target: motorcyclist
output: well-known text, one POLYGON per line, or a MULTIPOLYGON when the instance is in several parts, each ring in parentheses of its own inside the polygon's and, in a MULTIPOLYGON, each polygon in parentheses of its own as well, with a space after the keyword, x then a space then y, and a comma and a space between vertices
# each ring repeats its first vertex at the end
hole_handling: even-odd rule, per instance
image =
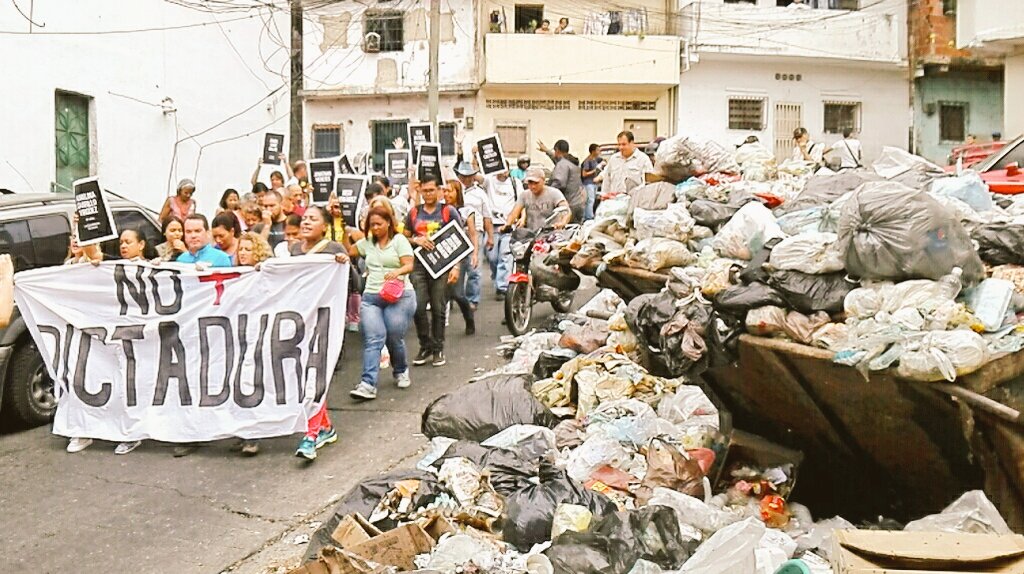
POLYGON ((546 185, 546 180, 544 172, 541 168, 531 168, 526 171, 524 180, 529 191, 520 195, 507 219, 505 228, 511 228, 525 215, 525 228, 534 231, 538 231, 544 227, 547 219, 560 209, 564 211, 552 224, 555 229, 562 229, 568 224, 572 216, 568 203, 563 194, 557 189, 546 185))

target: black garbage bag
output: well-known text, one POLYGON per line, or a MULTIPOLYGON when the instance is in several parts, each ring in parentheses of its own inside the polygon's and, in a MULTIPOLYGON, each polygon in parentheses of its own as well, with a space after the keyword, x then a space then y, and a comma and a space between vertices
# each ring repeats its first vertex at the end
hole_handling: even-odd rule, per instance
MULTIPOLYGON (((349 514, 359 513, 368 518, 384 496, 395 488, 396 484, 401 481, 415 479, 420 480, 420 486, 413 501, 413 508, 428 504, 445 489, 437 481, 435 475, 413 469, 400 469, 375 477, 364 480, 348 491, 335 508, 330 518, 319 528, 311 536, 303 562, 314 560, 322 547, 336 545, 331 536, 343 518, 349 514)), ((398 524, 388 519, 374 525, 384 531, 395 528, 398 524)))
POLYGON ((846 170, 837 174, 821 175, 814 175, 808 178, 801 192, 794 198, 785 202, 775 210, 776 215, 781 215, 820 206, 828 205, 843 195, 856 189, 866 182, 875 181, 880 181, 882 178, 872 171, 863 169, 846 170))
POLYGON ((659 364, 669 376, 698 375, 706 369, 708 357, 705 335, 712 318, 712 306, 697 299, 678 309, 676 305, 676 298, 669 287, 656 294, 648 294, 635 297, 628 305, 625 318, 630 329, 649 354, 650 358, 659 364))
POLYGON ((1008 223, 990 223, 978 227, 972 234, 973 239, 977 241, 979 246, 978 253, 983 261, 991 265, 1016 264, 1024 264, 1024 226, 1008 223))
POLYGON ((433 467, 440 469, 445 460, 452 458, 467 458, 479 468, 490 473, 490 483, 498 494, 508 496, 532 484, 531 479, 537 476, 539 472, 540 461, 547 448, 546 444, 541 445, 538 441, 526 440, 514 449, 487 447, 471 441, 458 441, 450 446, 443 456, 433 463, 433 467))
POLYGON ((421 420, 421 432, 430 438, 439 436, 480 442, 497 433, 515 424, 530 424, 552 428, 559 420, 529 392, 533 377, 517 375, 496 375, 466 385, 452 393, 443 395, 426 407, 421 420))
POLYGON ((593 525, 589 531, 581 533, 567 532, 557 537, 545 554, 551 560, 555 574, 628 574, 638 560, 643 559, 657 564, 664 569, 676 569, 686 561, 697 543, 684 543, 681 539, 676 512, 673 508, 664 506, 648 506, 635 510, 615 512, 593 525))
POLYGON ((769 284, 781 295, 787 306, 806 314, 822 311, 833 314, 842 312, 845 298, 848 293, 858 287, 858 283, 848 279, 843 272, 823 274, 809 274, 791 270, 778 270, 771 273, 769 284))
POLYGON ((739 210, 740 206, 734 206, 706 199, 696 199, 689 204, 688 210, 696 222, 700 225, 714 229, 728 221, 739 210))
POLYGON ((739 275, 741 281, 746 284, 758 282, 763 283, 767 283, 769 272, 764 266, 768 263, 772 250, 783 239, 774 237, 766 242, 762 248, 754 253, 751 260, 739 275))
POLYGON ((522 551, 527 551, 535 544, 550 540, 555 510, 559 504, 574 504, 587 507, 597 519, 616 511, 616 506, 611 500, 602 494, 584 488, 582 484, 570 478, 565 471, 555 468, 554 464, 546 460, 541 462, 539 472, 539 484, 532 484, 506 497, 506 512, 501 524, 502 537, 504 541, 515 546, 522 551))
POLYGON ((957 266, 963 270, 962 280, 966 286, 974 285, 984 277, 984 269, 968 234, 956 216, 925 191, 912 189, 895 182, 871 182, 858 188, 844 206, 839 217, 835 247, 845 254, 845 267, 850 275, 861 279, 901 281, 912 279, 939 279, 957 266))
POLYGON ((781 294, 771 287, 763 283, 757 282, 746 285, 740 285, 732 286, 718 293, 715 297, 713 303, 715 309, 745 318, 746 312, 752 309, 764 306, 784 306, 785 302, 781 294))
POLYGON ((534 365, 533 374, 536 379, 540 380, 552 377, 565 363, 577 356, 577 352, 567 349, 557 348, 547 351, 543 351, 534 365))

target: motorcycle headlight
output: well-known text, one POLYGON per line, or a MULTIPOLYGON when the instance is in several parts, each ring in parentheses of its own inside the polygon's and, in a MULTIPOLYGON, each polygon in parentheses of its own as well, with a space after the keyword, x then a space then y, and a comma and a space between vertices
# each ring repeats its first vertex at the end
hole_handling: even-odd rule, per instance
POLYGON ((528 243, 518 243, 510 245, 510 249, 513 256, 516 260, 522 259, 525 255, 529 245, 528 243))

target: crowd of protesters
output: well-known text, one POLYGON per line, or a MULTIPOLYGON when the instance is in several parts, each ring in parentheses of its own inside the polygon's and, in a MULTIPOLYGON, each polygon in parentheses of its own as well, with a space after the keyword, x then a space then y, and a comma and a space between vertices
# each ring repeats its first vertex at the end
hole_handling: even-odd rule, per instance
MULTIPOLYGON (((551 159, 550 175, 527 156, 519 157, 514 167, 484 176, 480 173, 475 159, 466 162, 460 154, 449 178, 427 177, 396 187, 385 176, 373 175, 356 212, 356 226, 345 225, 340 201, 333 193, 326 205, 312 204, 306 162, 281 159, 286 172, 272 171, 267 184, 259 180, 263 160, 252 177, 248 194, 230 188, 222 192, 212 221, 198 211, 195 182, 183 178, 158 213, 164 241, 152 246, 138 229, 123 229, 119 241, 121 260, 195 265, 199 269, 242 266, 257 268, 270 258, 324 254, 333 255, 337 263, 350 264, 346 328, 362 333, 362 374, 349 395, 360 400, 373 400, 377 396, 381 371, 389 365, 397 389, 411 387, 410 365, 444 367, 446 332, 452 307, 463 316, 466 336, 476 333, 475 313, 482 300, 482 267, 490 268, 496 300, 504 299, 513 265, 509 229, 519 223, 531 228, 556 207, 568 208, 577 223, 593 217, 602 179, 624 188, 642 185, 644 174, 653 171, 649 157, 636 148, 631 132, 618 135, 618 151, 606 161, 594 143, 583 161, 571 154, 568 141, 558 140, 550 150, 540 141, 537 148, 551 159), (473 252, 443 276, 434 279, 414 256, 414 249, 434 250, 433 234, 453 220, 465 229, 473 252), (411 359, 406 349, 406 332, 414 324, 419 347, 411 359)), ((319 448, 338 440, 325 404, 310 421, 295 454, 313 461, 319 448)), ((80 249, 73 238, 66 263, 99 263, 103 256, 98 245, 80 249)), ((89 437, 71 438, 66 451, 79 453, 93 442, 89 437)), ((257 440, 242 440, 237 446, 246 455, 259 453, 257 440)), ((114 453, 125 455, 141 445, 141 440, 118 444, 114 453)), ((175 448, 175 456, 185 456, 199 445, 187 444, 175 448)))

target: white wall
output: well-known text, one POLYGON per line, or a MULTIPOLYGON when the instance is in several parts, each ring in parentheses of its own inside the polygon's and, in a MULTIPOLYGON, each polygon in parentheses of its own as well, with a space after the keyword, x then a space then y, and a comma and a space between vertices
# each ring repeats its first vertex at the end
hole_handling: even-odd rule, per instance
MULTIPOLYGON (((180 177, 197 179, 199 211, 212 214, 224 188, 246 189, 261 151, 264 131, 286 133, 289 102, 287 85, 271 97, 264 97, 287 80, 287 52, 279 49, 263 30, 267 18, 271 30, 281 30, 287 39, 288 16, 278 11, 269 16, 267 10, 211 15, 157 0, 135 0, 115 3, 108 0, 34 0, 32 18, 43 26, 29 35, 0 34, 0 66, 7 81, 0 100, 0 187, 47 192, 55 178, 54 90, 77 92, 94 98, 90 120, 95 131, 94 164, 103 186, 157 209, 180 177), (98 32, 178 27, 188 28, 130 33, 94 34, 98 32), (159 105, 164 98, 172 98, 176 113, 165 114, 159 105), (57 35, 53 32, 92 32, 57 35)), ((10 3, 0 3, 0 30, 29 32, 29 24, 10 3)), ((27 11, 29 3, 19 2, 27 11)))
POLYGON ((1024 3, 1019 0, 959 0, 957 7, 957 20, 956 39, 958 47, 979 47, 985 49, 1008 50, 1024 45, 1024 3))
MULTIPOLYGON (((306 73, 305 90, 335 90, 343 92, 365 92, 371 90, 394 92, 426 89, 429 64, 428 53, 428 3, 411 0, 394 0, 364 5, 359 3, 345 2, 319 10, 308 12, 309 18, 305 24, 304 52, 306 73), (376 10, 397 10, 404 13, 405 50, 374 53, 365 52, 362 47, 364 35, 364 17, 368 6, 376 10)), ((439 83, 443 86, 478 83, 478 68, 476 60, 476 30, 473 3, 469 0, 447 0, 442 4, 439 83)))
POLYGON ((907 147, 909 123, 908 88, 905 70, 892 67, 885 69, 853 66, 815 65, 800 59, 783 60, 764 58, 746 58, 740 61, 704 57, 701 61, 682 74, 679 95, 679 132, 700 134, 727 146, 748 135, 756 135, 771 150, 774 145, 774 107, 776 103, 802 103, 803 123, 815 141, 834 142, 842 136, 823 133, 823 100, 861 101, 864 158, 868 163, 878 156, 883 146, 907 147), (766 131, 728 130, 728 97, 733 96, 763 96, 768 97, 766 131), (801 75, 802 81, 775 80, 775 73, 801 75))
POLYGON ((1005 58, 1004 85, 1005 92, 1004 101, 1004 122, 1003 137, 1008 140, 1024 134, 1024 107, 1020 106, 1024 99, 1024 54, 1005 58))
POLYGON ((855 11, 778 7, 773 0, 760 2, 756 5, 744 4, 726 4, 721 0, 680 0, 681 34, 697 51, 776 56, 797 56, 826 60, 834 59, 897 63, 906 58, 906 24, 907 0, 873 0, 862 10, 855 11))

